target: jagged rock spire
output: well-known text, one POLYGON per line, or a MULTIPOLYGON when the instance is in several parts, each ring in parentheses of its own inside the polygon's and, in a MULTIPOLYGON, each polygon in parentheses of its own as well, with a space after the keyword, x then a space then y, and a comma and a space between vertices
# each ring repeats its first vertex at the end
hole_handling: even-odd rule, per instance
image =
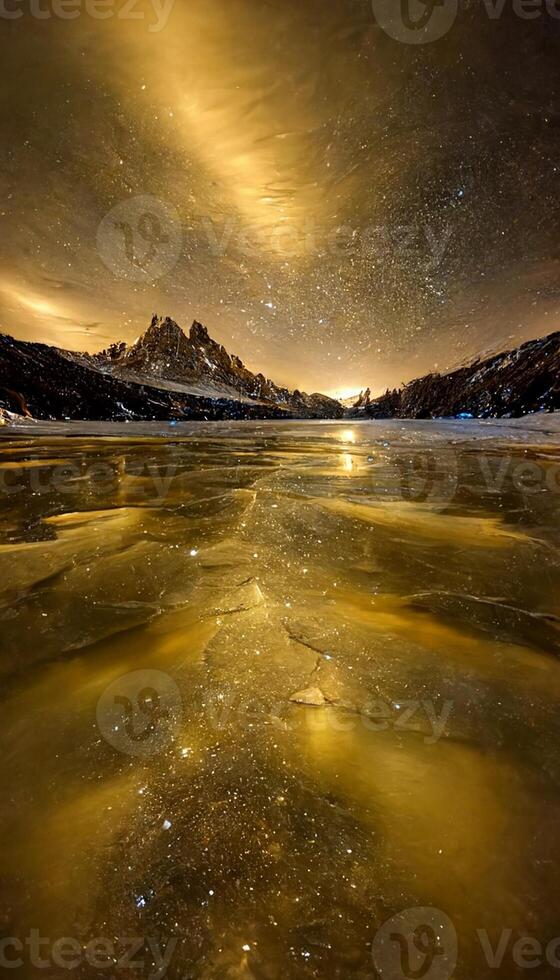
POLYGON ((206 327, 195 319, 187 336, 180 326, 170 317, 161 318, 155 313, 147 330, 131 347, 127 347, 111 360, 112 369, 122 377, 134 377, 138 379, 154 379, 182 385, 195 385, 214 389, 219 388, 228 396, 236 392, 250 399, 285 406, 288 410, 292 405, 299 412, 308 408, 321 416, 336 417, 342 410, 339 404, 326 396, 316 395, 309 396, 298 391, 292 392, 275 384, 261 374, 256 375, 247 368, 239 357, 230 355, 227 350, 210 336, 206 327))

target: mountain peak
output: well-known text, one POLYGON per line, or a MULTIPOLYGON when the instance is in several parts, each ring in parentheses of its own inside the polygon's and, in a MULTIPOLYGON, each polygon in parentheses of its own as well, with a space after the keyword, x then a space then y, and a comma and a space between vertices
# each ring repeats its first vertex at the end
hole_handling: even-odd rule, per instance
POLYGON ((187 341, 186 335, 180 326, 173 320, 170 317, 160 318, 154 313, 150 325, 145 333, 134 346, 141 344, 144 346, 150 346, 155 344, 159 347, 164 348, 171 351, 176 345, 187 341))
POLYGON ((316 395, 308 396, 298 391, 292 392, 276 385, 261 374, 253 374, 237 356, 229 354, 227 350, 210 336, 206 327, 195 319, 187 336, 179 325, 169 317, 161 318, 154 314, 147 330, 132 346, 115 345, 98 356, 98 361, 119 378, 150 383, 155 380, 173 385, 202 387, 228 397, 238 394, 248 401, 278 406, 287 411, 293 409, 310 417, 336 417, 343 412, 339 403, 325 396, 316 395))
POLYGON ((204 346, 208 344, 211 340, 207 328, 195 319, 190 329, 189 339, 193 343, 204 346))

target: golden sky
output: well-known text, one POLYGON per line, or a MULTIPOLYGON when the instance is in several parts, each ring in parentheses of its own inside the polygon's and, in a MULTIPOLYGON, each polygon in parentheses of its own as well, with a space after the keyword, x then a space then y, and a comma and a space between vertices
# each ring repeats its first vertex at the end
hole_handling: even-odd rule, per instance
POLYGON ((368 385, 376 391, 433 369, 446 369, 481 352, 552 331, 558 325, 557 218, 559 150, 558 31, 556 24, 503 17, 498 23, 466 9, 446 37, 423 46, 404 45, 387 36, 376 23, 370 0, 136 0, 111 0, 104 19, 92 14, 91 0, 75 0, 76 18, 57 17, 52 0, 40 0, 45 17, 33 16, 28 0, 11 0, 22 16, 1 23, 5 85, 2 93, 0 330, 20 337, 92 352, 120 339, 131 341, 144 331, 153 313, 172 316, 186 329, 196 316, 231 351, 278 382, 313 390, 349 392, 368 385))

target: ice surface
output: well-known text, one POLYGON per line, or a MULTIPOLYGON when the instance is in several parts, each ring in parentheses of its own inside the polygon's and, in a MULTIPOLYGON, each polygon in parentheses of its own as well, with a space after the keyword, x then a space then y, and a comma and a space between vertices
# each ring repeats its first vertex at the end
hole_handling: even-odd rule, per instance
POLYGON ((509 976, 481 960, 475 930, 532 929, 543 940, 553 934, 558 886, 560 787, 558 712, 560 701, 560 449, 556 416, 537 417, 515 423, 275 423, 102 427, 28 427, 0 441, 0 481, 4 490, 0 542, 0 622, 2 643, 4 766, 9 791, 0 810, 4 875, 1 885, 17 936, 31 924, 48 935, 113 935, 180 936, 168 976, 373 977, 370 944, 379 925, 403 907, 436 906, 458 925, 462 954, 455 980, 509 976), (164 679, 156 690, 172 735, 151 755, 132 755, 122 732, 104 730, 98 704, 137 671, 164 679))

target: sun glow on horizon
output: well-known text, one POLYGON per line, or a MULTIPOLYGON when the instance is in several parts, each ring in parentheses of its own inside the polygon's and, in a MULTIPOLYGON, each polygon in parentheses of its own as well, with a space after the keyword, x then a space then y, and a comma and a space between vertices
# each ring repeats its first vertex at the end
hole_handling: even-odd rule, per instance
POLYGON ((362 389, 354 387, 349 388, 343 388, 330 391, 327 394, 331 397, 338 400, 346 400, 354 397, 357 400, 362 389))

